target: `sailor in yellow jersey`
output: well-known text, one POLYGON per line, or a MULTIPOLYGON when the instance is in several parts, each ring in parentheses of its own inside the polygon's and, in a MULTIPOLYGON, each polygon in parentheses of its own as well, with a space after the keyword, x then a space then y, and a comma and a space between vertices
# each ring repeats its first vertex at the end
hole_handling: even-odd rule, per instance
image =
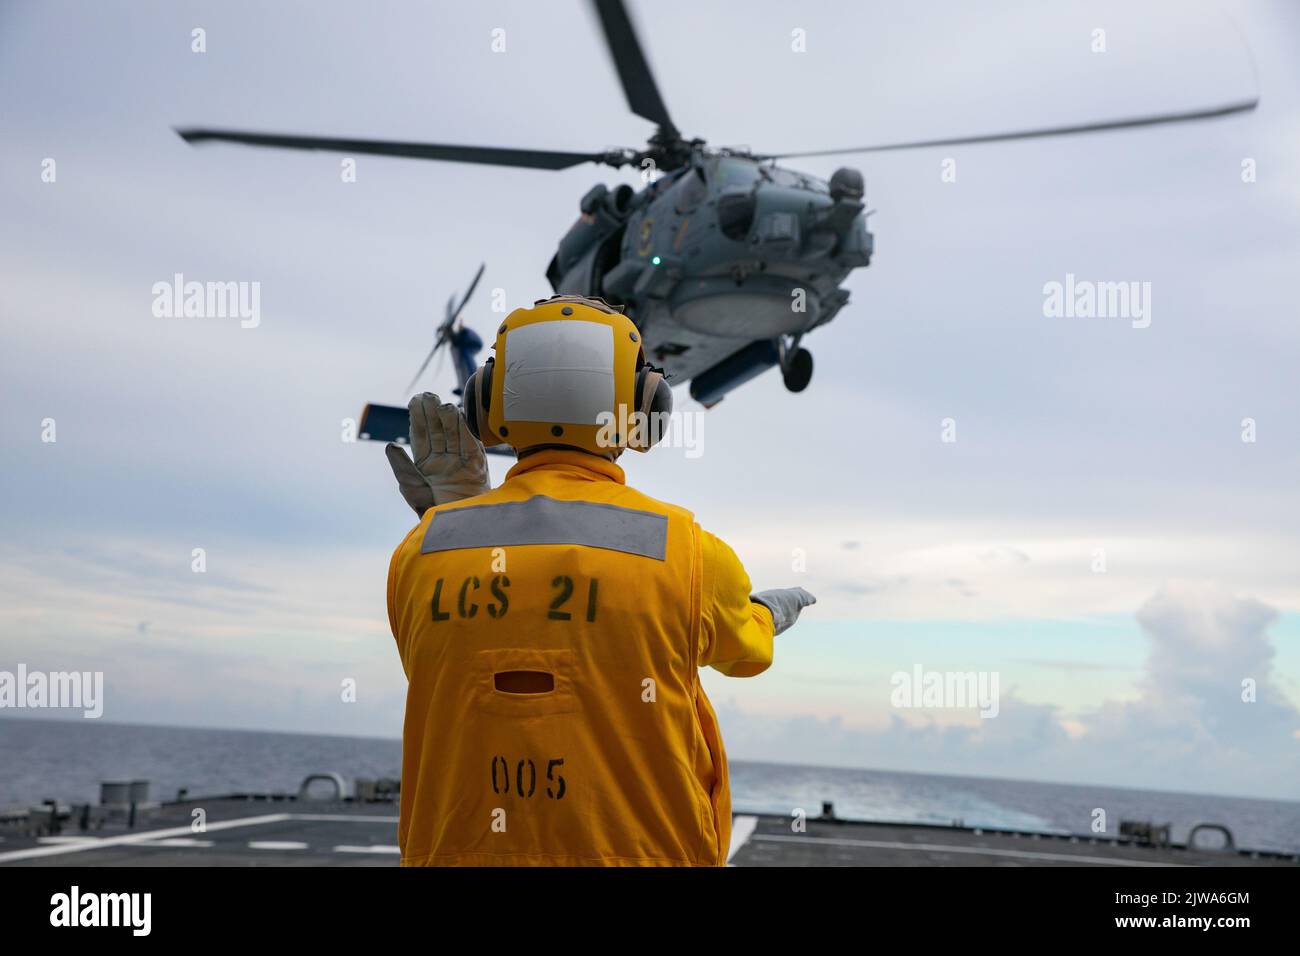
POLYGON ((422 518, 393 554, 388 581, 388 615, 408 681, 399 829, 402 865, 725 865, 732 814, 726 757, 714 712, 701 686, 697 669, 707 665, 736 678, 758 675, 772 663, 774 634, 788 628, 814 597, 798 587, 752 594, 745 570, 728 545, 700 528, 690 512, 628 488, 616 459, 627 446, 645 452, 657 436, 653 424, 671 411, 671 390, 645 359, 635 324, 601 300, 559 296, 511 313, 498 330, 493 356, 466 384, 465 416, 426 393, 410 402, 413 461, 395 444, 387 449, 402 493, 422 518), (481 443, 509 443, 519 455, 502 486, 490 491, 481 443))

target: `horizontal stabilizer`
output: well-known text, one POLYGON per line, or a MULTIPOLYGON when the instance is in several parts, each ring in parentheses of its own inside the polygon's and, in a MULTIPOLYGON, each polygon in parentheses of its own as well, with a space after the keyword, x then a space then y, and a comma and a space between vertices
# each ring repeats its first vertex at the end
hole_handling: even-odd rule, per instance
POLYGON ((367 404, 363 412, 359 428, 360 438, 371 441, 409 443, 409 413, 408 408, 374 404, 367 404))
MULTIPOLYGON (((397 442, 404 445, 409 445, 409 413, 407 408, 372 403, 366 405, 363 411, 359 427, 359 437, 364 440, 383 442, 397 442)), ((485 447, 485 453, 492 454, 514 456, 515 452, 508 444, 485 447)))

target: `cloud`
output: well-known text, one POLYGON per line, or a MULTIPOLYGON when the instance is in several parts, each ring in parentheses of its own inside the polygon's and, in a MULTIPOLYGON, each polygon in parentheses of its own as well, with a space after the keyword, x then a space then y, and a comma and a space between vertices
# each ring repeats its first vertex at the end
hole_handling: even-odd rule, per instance
POLYGON ((276 562, 264 552, 238 547, 209 550, 209 573, 192 573, 188 543, 169 552, 160 543, 119 539, 77 550, 60 541, 0 546, 0 669, 22 662, 35 669, 101 671, 105 674, 106 717, 114 722, 397 736, 400 732, 405 683, 384 613, 385 550, 305 549, 276 562), (358 681, 358 704, 344 704, 339 696, 342 679, 358 681))
POLYGON ((1266 632, 1277 616, 1273 609, 1253 598, 1236 598, 1215 584, 1177 584, 1169 585, 1150 599, 1138 612, 1138 620, 1152 643, 1148 674, 1153 696, 1190 692, 1201 697, 1205 690, 1235 679, 1234 675, 1263 677, 1270 671, 1274 650, 1266 632))
POLYGON ((1236 596, 1217 585, 1177 583, 1160 590, 1137 614, 1150 646, 1139 698, 1135 701, 1107 704, 1087 722, 1092 746, 1111 750, 1120 766, 1158 778, 1168 774, 1186 777, 1198 766, 1203 773, 1234 787, 1268 783, 1294 795, 1300 792, 1300 749, 1293 734, 1300 725, 1300 713, 1274 682, 1272 672, 1274 649, 1267 630, 1277 617, 1274 609, 1253 598, 1236 596), (1245 683, 1253 684, 1253 701, 1246 701, 1245 683))
POLYGON ((980 560, 988 563, 1001 565, 1012 564, 1022 564, 1029 563, 1031 559, 1029 555, 1018 548, 1007 546, 998 546, 987 551, 980 555, 980 560))
POLYGON ((909 579, 905 576, 897 576, 890 578, 878 578, 866 577, 854 580, 836 581, 829 584, 829 589, 839 593, 851 596, 870 596, 883 594, 906 586, 909 579))
POLYGON ((1059 659, 1043 659, 1025 658, 1023 662, 1043 669, 1063 671, 1068 674, 1087 672, 1102 672, 1122 669, 1116 666, 1096 662, 1059 659))
POLYGON ((1067 715, 1056 704, 1027 702, 1015 689, 1002 694, 999 716, 988 720, 938 720, 937 711, 892 713, 883 727, 849 726, 838 716, 820 718, 809 715, 779 718, 747 713, 732 705, 718 707, 729 754, 740 759, 777 759, 797 763, 1013 777, 1090 784, 1227 793, 1284 799, 1300 797, 1300 712, 1272 681, 1273 648, 1267 629, 1277 619, 1275 610, 1254 598, 1239 596, 1212 583, 1171 583, 1152 596, 1136 614, 1150 648, 1136 701, 1109 700, 1086 714, 1067 715), (1255 681, 1256 701, 1242 701, 1242 680, 1255 681))

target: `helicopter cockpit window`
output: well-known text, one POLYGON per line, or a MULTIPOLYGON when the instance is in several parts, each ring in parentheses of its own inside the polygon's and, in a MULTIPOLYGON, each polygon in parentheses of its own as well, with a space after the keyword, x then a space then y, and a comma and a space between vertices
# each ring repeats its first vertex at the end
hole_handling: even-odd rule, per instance
POLYGON ((772 166, 763 168, 764 175, 767 179, 776 185, 794 188, 805 188, 803 178, 792 171, 772 166))
POLYGON ((701 170, 697 167, 687 171, 676 185, 674 204, 676 213, 686 213, 697 207, 707 196, 708 192, 701 170))
POLYGON ((716 186, 720 192, 742 190, 750 188, 760 177, 759 168, 755 163, 739 159, 724 157, 718 160, 714 175, 716 186))
POLYGON ((764 166, 761 171, 764 178, 776 185, 816 192, 827 193, 828 189, 824 183, 812 177, 783 168, 772 166, 764 166))

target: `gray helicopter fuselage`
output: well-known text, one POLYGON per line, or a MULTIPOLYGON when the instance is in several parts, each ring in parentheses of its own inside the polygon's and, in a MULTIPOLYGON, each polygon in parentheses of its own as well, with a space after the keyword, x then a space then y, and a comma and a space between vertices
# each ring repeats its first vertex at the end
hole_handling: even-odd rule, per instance
POLYGON ((599 296, 624 305, 643 332, 649 361, 664 368, 674 385, 699 376, 752 344, 801 335, 832 320, 849 298, 841 284, 852 269, 868 265, 873 248, 859 191, 841 189, 814 177, 737 154, 698 155, 687 165, 655 179, 638 192, 623 184, 611 190, 598 184, 581 199, 581 216, 561 242, 547 274, 556 292, 599 296))

